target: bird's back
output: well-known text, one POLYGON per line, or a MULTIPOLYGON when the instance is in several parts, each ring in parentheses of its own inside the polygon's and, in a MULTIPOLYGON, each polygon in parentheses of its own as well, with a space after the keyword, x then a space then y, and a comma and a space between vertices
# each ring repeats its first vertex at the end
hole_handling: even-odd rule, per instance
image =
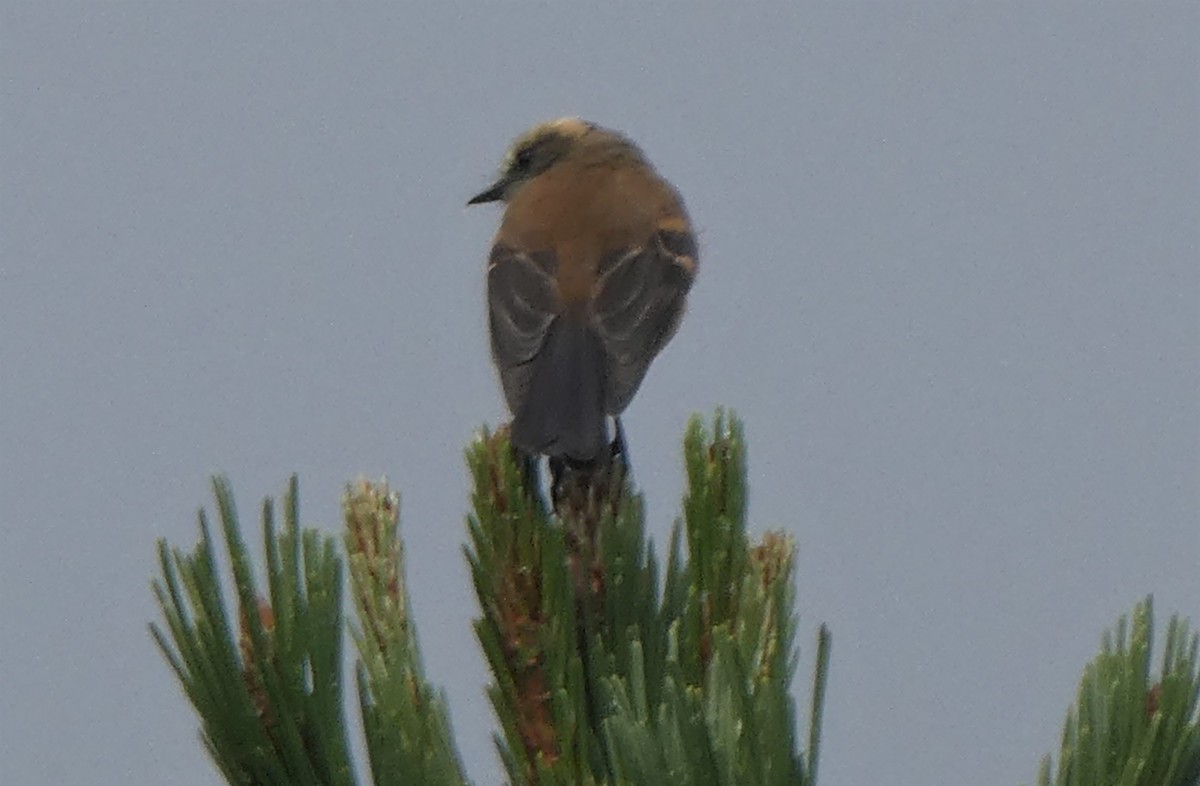
POLYGON ((695 247, 682 201, 673 187, 660 178, 635 149, 626 145, 597 148, 562 161, 522 186, 510 199, 495 240, 488 278, 493 351, 513 416, 513 441, 528 451, 590 462, 608 448, 605 416, 620 414, 638 387, 648 365, 675 330, 695 266, 695 247))
POLYGON ((604 258, 630 248, 645 247, 654 236, 660 218, 683 214, 682 204, 673 188, 646 166, 619 160, 605 163, 566 162, 545 173, 520 191, 508 206, 495 242, 531 253, 547 253, 554 258, 557 290, 564 311, 584 307, 594 294, 598 268, 604 258))

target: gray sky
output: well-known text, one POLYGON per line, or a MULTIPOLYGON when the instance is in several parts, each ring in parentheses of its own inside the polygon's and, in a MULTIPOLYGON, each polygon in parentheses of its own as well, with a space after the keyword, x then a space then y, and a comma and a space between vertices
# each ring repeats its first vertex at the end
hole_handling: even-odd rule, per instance
POLYGON ((411 591, 430 675, 447 689, 468 772, 480 785, 499 783, 482 661, 469 627, 475 608, 460 550, 468 485, 461 452, 476 427, 505 416, 486 348, 482 269, 498 210, 463 206, 489 180, 509 139, 536 121, 571 113, 629 132, 684 195, 701 235, 701 272, 679 335, 652 368, 626 419, 633 461, 661 542, 682 493, 678 444, 688 415, 725 403, 743 416, 749 437, 753 528, 786 527, 798 540, 802 704, 817 623, 829 622, 835 635, 821 783, 1008 784, 1032 780, 1105 626, 1151 591, 1161 619, 1176 610, 1200 623, 1200 229, 1200 91, 1197 5, 892 4, 623 6, 609 19, 578 4, 378 4, 296 11, 290 6, 63 2, 4 6, 0 16, 0 217, 0 782, 15 784, 219 784, 195 736, 197 722, 147 635, 156 537, 190 547, 211 471, 228 472, 246 515, 299 471, 305 520, 335 533, 341 485, 359 474, 386 475, 401 489, 411 591))

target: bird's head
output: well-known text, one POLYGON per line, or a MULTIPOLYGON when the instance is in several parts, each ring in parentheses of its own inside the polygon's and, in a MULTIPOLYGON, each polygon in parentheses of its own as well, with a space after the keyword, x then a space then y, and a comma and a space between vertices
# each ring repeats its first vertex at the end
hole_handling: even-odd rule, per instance
POLYGON ((493 185, 469 200, 468 205, 499 201, 507 202, 523 185, 564 159, 587 151, 606 152, 622 151, 640 159, 640 153, 634 145, 619 134, 574 117, 568 117, 541 123, 522 134, 512 143, 502 163, 499 177, 493 185))

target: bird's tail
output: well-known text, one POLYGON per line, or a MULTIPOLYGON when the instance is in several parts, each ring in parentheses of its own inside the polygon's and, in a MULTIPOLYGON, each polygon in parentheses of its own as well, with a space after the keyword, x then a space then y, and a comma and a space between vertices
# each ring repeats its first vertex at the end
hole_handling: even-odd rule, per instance
POLYGON ((594 461, 608 448, 604 406, 605 370, 605 352, 599 338, 589 326, 568 317, 559 317, 551 325, 541 348, 533 361, 534 365, 525 399, 516 414, 512 426, 512 442, 527 451, 584 463, 594 461))

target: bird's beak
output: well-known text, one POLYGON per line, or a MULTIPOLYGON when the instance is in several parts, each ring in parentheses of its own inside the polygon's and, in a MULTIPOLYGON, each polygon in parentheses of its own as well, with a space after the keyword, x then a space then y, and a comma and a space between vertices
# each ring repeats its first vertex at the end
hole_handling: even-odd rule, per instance
POLYGON ((498 201, 503 200, 508 183, 505 179, 501 179, 489 188, 470 199, 467 204, 474 205, 498 201))

